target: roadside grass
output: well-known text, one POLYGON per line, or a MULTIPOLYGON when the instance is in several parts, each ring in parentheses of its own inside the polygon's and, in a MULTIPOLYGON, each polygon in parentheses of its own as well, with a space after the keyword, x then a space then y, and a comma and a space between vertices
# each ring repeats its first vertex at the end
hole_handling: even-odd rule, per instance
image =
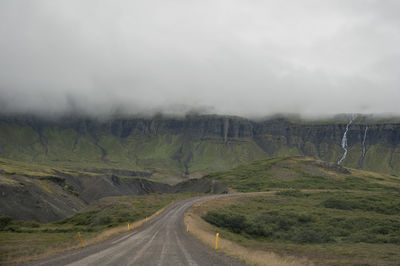
POLYGON ((86 209, 68 218, 48 224, 43 224, 31 221, 23 221, 13 220, 8 217, 0 216, 0 265, 14 265, 31 260, 45 257, 63 251, 80 247, 78 236, 78 232, 81 233, 85 246, 91 244, 102 241, 111 236, 126 231, 128 222, 136 228, 141 225, 147 216, 150 220, 153 214, 157 214, 167 206, 173 202, 194 196, 195 195, 187 193, 185 194, 152 194, 144 196, 137 196, 115 197, 104 198, 96 202, 86 209))
POLYGON ((304 192, 291 190, 271 195, 263 195, 243 196, 233 200, 229 198, 208 201, 202 204, 202 209, 198 214, 213 227, 214 232, 219 232, 222 237, 252 250, 262 250, 272 252, 284 256, 294 256, 300 259, 305 257, 317 265, 397 265, 400 260, 400 211, 398 207, 400 202, 400 195, 395 192, 390 193, 386 192, 304 192))
POLYGON ((184 220, 189 229, 189 232, 205 244, 215 249, 215 236, 218 231, 221 237, 219 238, 218 251, 228 255, 244 262, 249 265, 289 266, 313 265, 313 263, 306 258, 301 258, 285 254, 278 254, 270 250, 260 248, 256 245, 251 245, 245 246, 234 239, 225 236, 231 232, 227 231, 226 233, 222 230, 208 223, 201 218, 210 208, 220 208, 224 206, 228 206, 234 202, 240 200, 241 196, 231 196, 225 199, 211 200, 195 204, 187 213, 186 211, 184 220))

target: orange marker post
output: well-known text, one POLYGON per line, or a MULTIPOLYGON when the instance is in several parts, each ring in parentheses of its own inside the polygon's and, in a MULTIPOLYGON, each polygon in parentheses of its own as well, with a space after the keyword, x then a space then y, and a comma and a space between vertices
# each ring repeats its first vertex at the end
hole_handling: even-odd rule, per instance
POLYGON ((82 239, 80 232, 78 232, 78 237, 80 241, 80 245, 82 249, 84 247, 82 239))

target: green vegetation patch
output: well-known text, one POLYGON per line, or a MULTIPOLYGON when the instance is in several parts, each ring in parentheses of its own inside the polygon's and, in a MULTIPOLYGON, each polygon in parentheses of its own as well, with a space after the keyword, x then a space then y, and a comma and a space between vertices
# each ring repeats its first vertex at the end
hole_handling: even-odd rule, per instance
MULTIPOLYGON (((388 196, 387 194, 371 195, 359 194, 361 195, 348 194, 344 194, 339 196, 333 196, 325 200, 321 203, 323 207, 341 210, 358 210, 383 214, 392 215, 400 215, 400 197, 396 196, 388 196)), ((398 195, 397 193, 392 195, 398 195)))
POLYGON ((291 191, 272 196, 262 196, 249 198, 237 204, 222 209, 210 211, 203 217, 206 221, 219 227, 225 228, 232 232, 269 241, 279 241, 295 243, 327 243, 331 242, 340 243, 357 243, 361 242, 370 243, 389 243, 400 244, 400 195, 395 193, 389 194, 364 194, 323 192, 319 193, 302 193, 298 191, 291 191))
POLYGON ((184 194, 180 195, 176 194, 171 195, 169 194, 153 194, 146 196, 140 196, 114 197, 101 199, 92 206, 93 209, 75 214, 74 216, 53 223, 58 226, 72 226, 73 228, 77 228, 88 231, 96 230, 100 230, 143 219, 149 216, 170 203, 175 200, 184 198, 189 196, 191 194, 184 194))
POLYGON ((376 192, 311 192, 307 193, 296 190, 288 190, 273 195, 244 197, 223 208, 209 210, 202 218, 209 223, 217 227, 222 236, 253 248, 269 249, 281 254, 289 254, 308 257, 317 262, 327 265, 355 264, 359 263, 367 265, 396 265, 400 257, 400 213, 398 208, 400 201, 400 195, 395 192, 390 193, 376 192), (328 264, 328 259, 333 262, 328 264))

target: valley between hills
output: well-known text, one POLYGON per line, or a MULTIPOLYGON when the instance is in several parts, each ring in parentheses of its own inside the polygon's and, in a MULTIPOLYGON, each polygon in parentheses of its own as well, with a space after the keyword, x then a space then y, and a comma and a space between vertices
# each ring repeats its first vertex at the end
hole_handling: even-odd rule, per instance
POLYGON ((240 252, 235 256, 229 248, 221 246, 222 251, 247 264, 263 264, 253 252, 272 252, 285 265, 395 265, 399 261, 400 247, 400 123, 394 119, 376 119, 360 116, 350 125, 345 116, 323 121, 305 121, 293 118, 277 117, 254 121, 237 117, 215 116, 189 116, 182 118, 169 117, 101 119, 68 117, 61 120, 35 117, 3 116, 0 120, 0 264, 12 265, 56 254, 61 251, 78 248, 77 233, 82 233, 88 243, 96 243, 125 230, 126 224, 140 221, 160 210, 184 199, 214 194, 227 194, 274 191, 271 195, 245 195, 232 199, 209 200, 195 206, 191 211, 191 222, 198 228, 192 232, 199 239, 206 234, 220 232, 224 241, 230 241, 251 252, 240 252), (338 164, 344 153, 342 142, 345 133, 347 154, 342 163, 338 164))

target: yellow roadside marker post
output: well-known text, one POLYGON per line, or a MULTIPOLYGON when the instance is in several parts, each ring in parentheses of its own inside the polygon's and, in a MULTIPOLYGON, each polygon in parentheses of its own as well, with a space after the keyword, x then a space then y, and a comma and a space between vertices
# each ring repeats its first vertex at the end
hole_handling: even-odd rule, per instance
POLYGON ((128 230, 130 230, 130 224, 128 222, 128 226, 127 224, 128 227, 128 230))
POLYGON ((218 243, 219 237, 219 233, 217 233, 216 236, 215 249, 218 249, 218 243))
POLYGON ((80 232, 78 232, 78 237, 80 241, 80 245, 82 249, 84 247, 82 239, 80 232))
POLYGON ((189 225, 186 226, 186 231, 189 232, 189 225))
POLYGON ((145 220, 146 224, 148 221, 148 217, 146 217, 145 220))

